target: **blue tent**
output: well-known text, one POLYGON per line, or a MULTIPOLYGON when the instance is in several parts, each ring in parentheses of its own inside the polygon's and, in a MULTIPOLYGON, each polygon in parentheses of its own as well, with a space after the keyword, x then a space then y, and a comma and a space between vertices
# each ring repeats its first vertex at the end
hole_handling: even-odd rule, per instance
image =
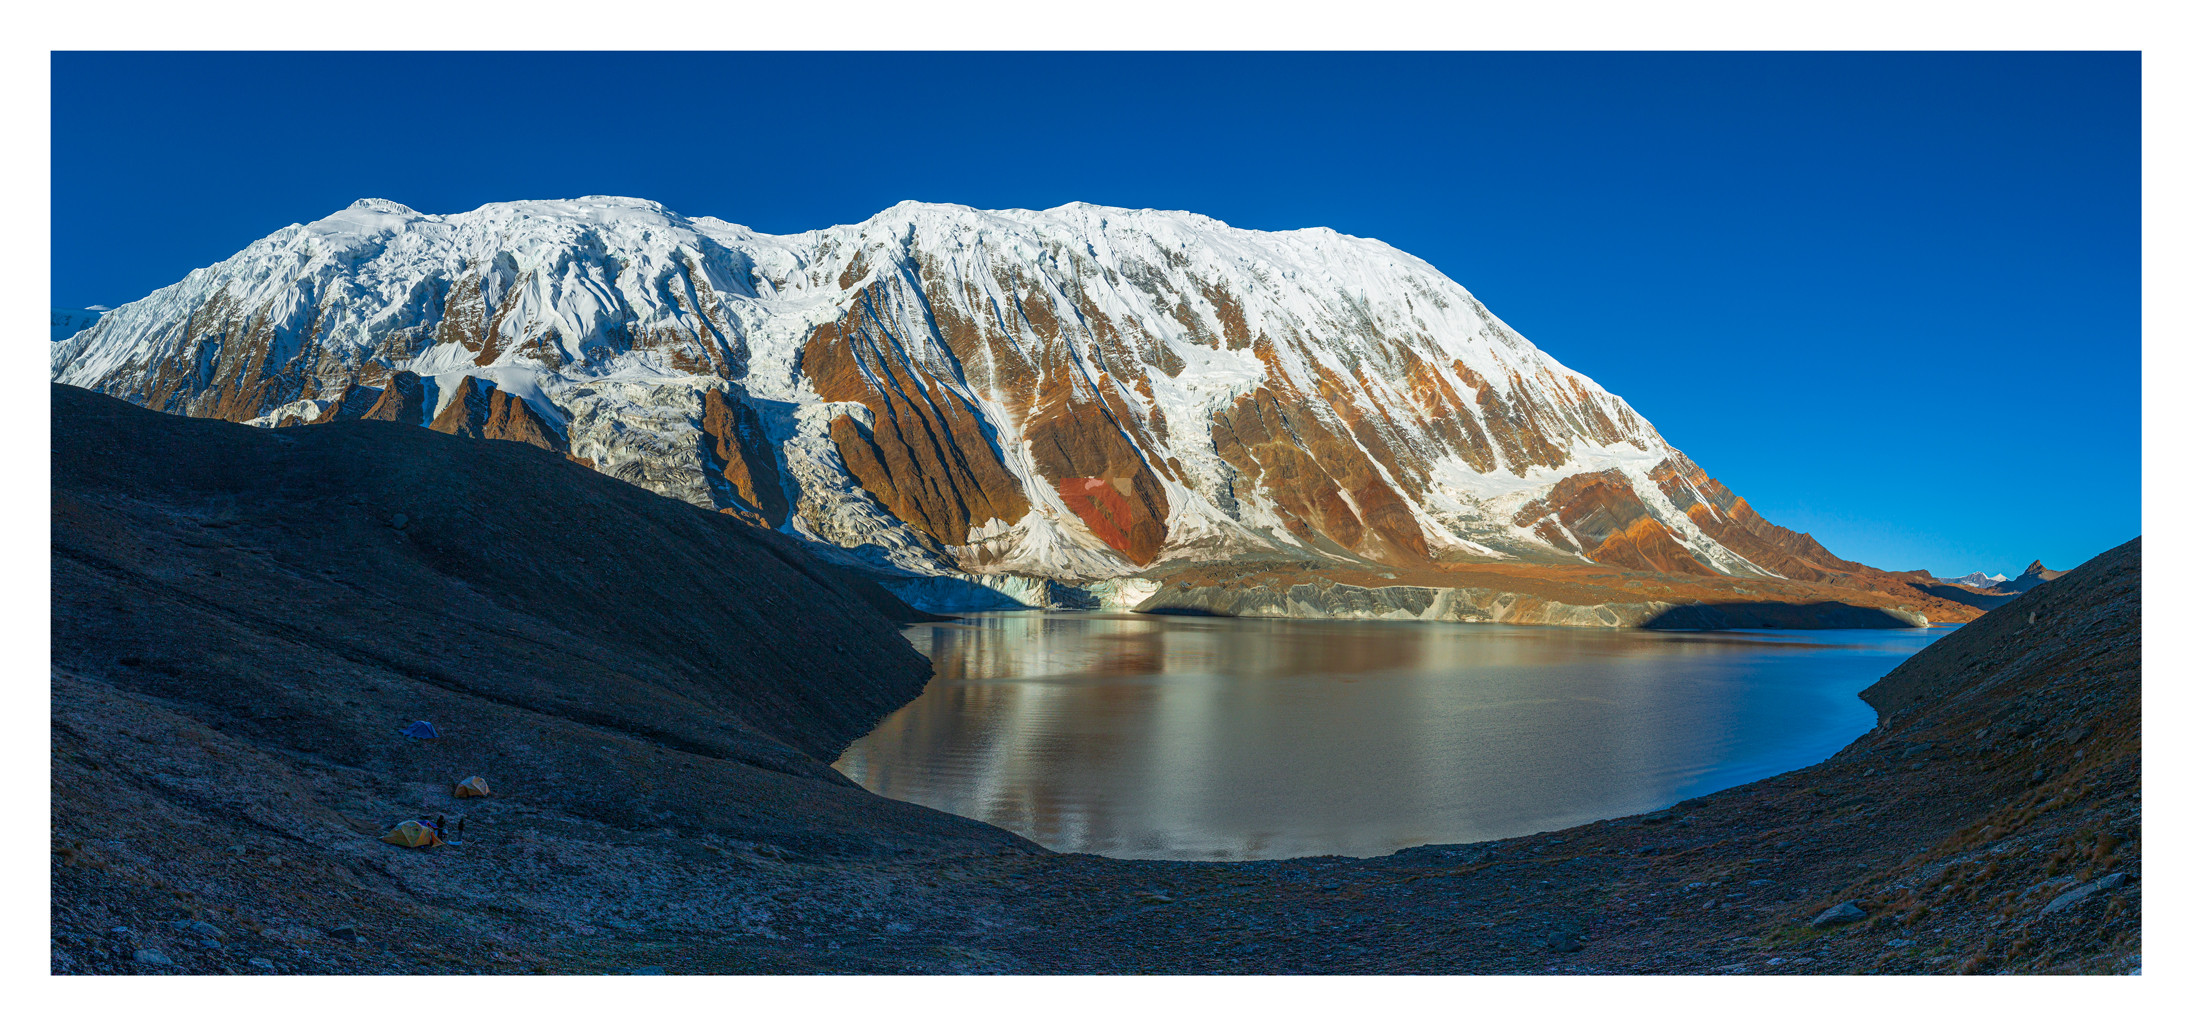
POLYGON ((429 739, 438 738, 438 733, 428 721, 419 720, 398 731, 408 737, 416 739, 429 739))

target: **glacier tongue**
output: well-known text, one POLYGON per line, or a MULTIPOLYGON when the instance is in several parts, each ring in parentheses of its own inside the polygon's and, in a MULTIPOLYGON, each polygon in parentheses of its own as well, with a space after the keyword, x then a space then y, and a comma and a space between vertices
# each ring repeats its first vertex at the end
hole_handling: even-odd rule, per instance
POLYGON ((329 411, 349 388, 383 389, 402 371, 420 375, 430 422, 469 376, 521 401, 593 468, 661 493, 837 547, 846 558, 913 574, 1089 582, 1129 578, 1158 563, 1246 557, 1422 566, 1451 560, 1614 561, 1642 569, 1773 575, 1741 553, 1721 499, 1698 499, 1692 466, 1625 402, 1538 349, 1429 264, 1382 243, 1322 229, 1252 232, 1192 213, 1070 204, 1042 212, 903 202, 861 223, 778 237, 626 197, 494 203, 466 213, 433 216, 378 198, 277 232, 52 344, 52 377, 164 410, 276 426, 329 411))

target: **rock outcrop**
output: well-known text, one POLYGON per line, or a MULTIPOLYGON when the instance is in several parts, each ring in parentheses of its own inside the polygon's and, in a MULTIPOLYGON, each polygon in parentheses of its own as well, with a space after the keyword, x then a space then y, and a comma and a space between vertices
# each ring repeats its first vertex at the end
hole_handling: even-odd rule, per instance
POLYGON ((435 416, 426 426, 431 430, 464 437, 516 441, 558 453, 568 453, 569 447, 562 435, 545 418, 523 399, 501 390, 492 381, 466 376, 456 382, 435 416))
POLYGON ((2040 561, 2034 560, 2018 578, 1996 584, 1997 589, 2010 592, 2023 593, 2043 583, 2054 580, 2063 575, 2064 571, 2049 570, 2040 561))
POLYGON ((424 384, 418 375, 409 371, 400 371, 390 376, 372 404, 358 419, 424 426, 430 419, 430 409, 426 397, 424 384))
POLYGON ((747 403, 725 389, 709 389, 703 398, 702 441, 711 481, 719 487, 718 507, 760 527, 781 527, 789 511, 774 453, 756 411, 747 403))
MULTIPOLYGON (((381 388, 351 384, 343 386, 310 423, 319 424, 361 419, 378 404, 383 392, 381 388)), ((290 426, 278 424, 274 426, 290 426)))

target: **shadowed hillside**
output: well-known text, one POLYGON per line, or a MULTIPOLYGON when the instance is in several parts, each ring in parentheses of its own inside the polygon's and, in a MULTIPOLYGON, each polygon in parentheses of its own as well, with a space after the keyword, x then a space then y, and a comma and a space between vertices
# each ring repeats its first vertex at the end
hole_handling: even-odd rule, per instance
MULTIPOLYGON (((558 893, 558 866, 604 859, 602 831, 646 832, 660 848, 648 861, 728 859, 755 846, 796 856, 1025 845, 1002 831, 868 795, 826 765, 848 742, 922 689, 929 667, 897 632, 886 593, 813 564, 780 537, 601 476, 539 449, 369 421, 272 431, 158 414, 66 386, 55 386, 52 521, 55 930, 104 935, 123 907, 179 918, 206 900, 246 910, 275 932, 394 922, 417 916, 464 934, 522 908, 574 908, 599 896, 558 893), (438 859, 377 840, 395 821, 427 813, 471 814, 464 859, 438 859), (460 804, 449 786, 474 773, 486 775, 498 797, 460 804), (396 732, 421 718, 443 737, 413 742, 396 732)), ((243 970, 245 960, 196 953, 198 971, 243 970)), ((319 969, 357 966, 290 954, 319 969)))

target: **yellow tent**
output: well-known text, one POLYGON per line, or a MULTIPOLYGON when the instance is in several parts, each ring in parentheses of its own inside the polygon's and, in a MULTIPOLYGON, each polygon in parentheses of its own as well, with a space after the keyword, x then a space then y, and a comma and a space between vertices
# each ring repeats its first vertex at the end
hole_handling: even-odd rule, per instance
POLYGON ((455 785, 454 793, 456 797, 463 798, 489 796, 491 792, 487 783, 483 777, 475 775, 455 785))
POLYGON ((408 847, 431 847, 443 843, 431 826, 416 820, 408 820, 398 824, 388 833, 381 837, 384 841, 408 847))

